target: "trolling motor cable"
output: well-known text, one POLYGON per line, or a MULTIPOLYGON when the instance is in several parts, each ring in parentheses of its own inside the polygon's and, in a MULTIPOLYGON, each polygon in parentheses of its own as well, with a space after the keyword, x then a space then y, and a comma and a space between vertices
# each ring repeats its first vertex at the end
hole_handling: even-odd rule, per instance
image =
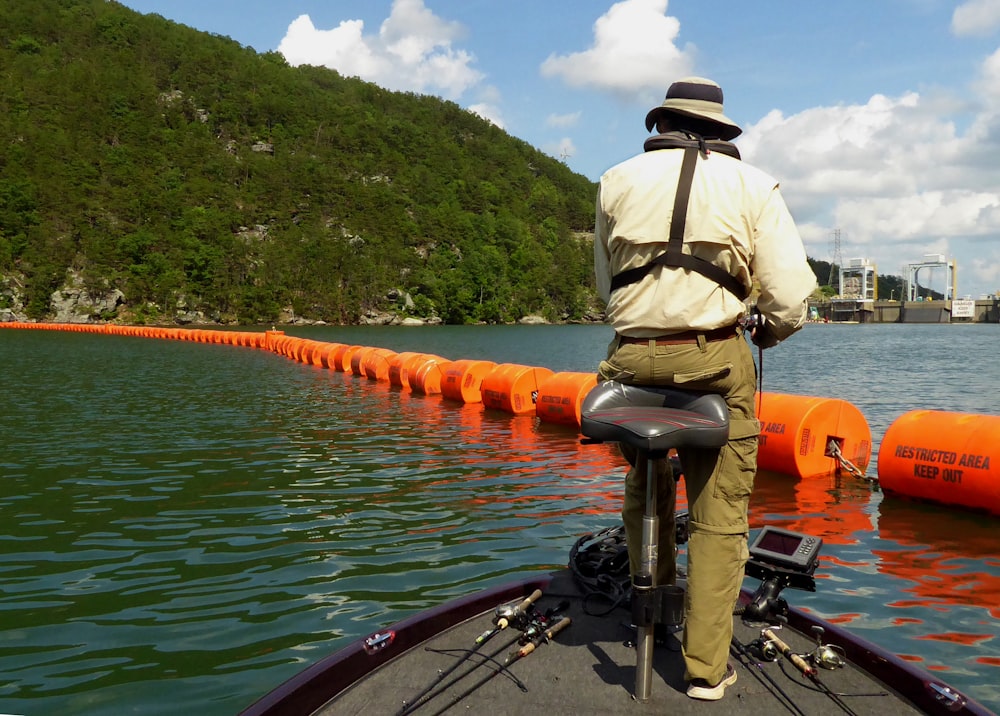
POLYGON ((627 606, 631 593, 630 576, 628 570, 628 556, 624 538, 624 525, 617 525, 602 530, 596 533, 588 533, 580 537, 571 548, 569 558, 569 566, 578 585, 584 593, 582 602, 584 612, 591 616, 605 616, 620 606, 627 606), (603 610, 593 609, 590 605, 592 598, 598 596, 609 601, 611 605, 603 610), (583 551, 587 559, 581 557, 581 549, 586 542, 591 542, 583 551))

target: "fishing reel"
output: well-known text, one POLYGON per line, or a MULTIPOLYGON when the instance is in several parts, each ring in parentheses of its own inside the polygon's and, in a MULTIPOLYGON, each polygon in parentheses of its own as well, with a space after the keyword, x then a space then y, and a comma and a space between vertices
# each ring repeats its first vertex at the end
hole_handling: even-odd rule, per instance
POLYGON ((519 628, 522 632, 517 641, 520 645, 524 645, 544 636, 550 628, 564 618, 561 613, 569 607, 569 601, 562 601, 557 605, 541 612, 533 608, 527 616, 527 623, 519 628))
POLYGON ((522 604, 510 603, 512 604, 503 604, 496 607, 493 621, 494 625, 504 628, 511 627, 519 631, 523 631, 528 628, 532 620, 533 610, 530 606, 526 607, 522 604))
POLYGON ((738 319, 739 326, 745 331, 749 331, 763 324, 764 320, 760 311, 755 305, 750 311, 738 319))
MULTIPOLYGON (((846 666, 846 657, 843 649, 839 645, 822 643, 823 627, 816 625, 811 627, 816 639, 816 647, 809 653, 796 655, 816 667, 828 670, 834 670, 846 666)), ((779 660, 782 654, 782 647, 773 638, 769 638, 768 634, 773 635, 775 630, 779 627, 761 629, 761 635, 747 646, 754 657, 762 661, 775 662, 779 660)))
POLYGON ((775 662, 780 658, 780 652, 774 642, 761 636, 750 643, 748 647, 752 655, 757 659, 762 661, 775 662))
POLYGON ((826 632, 822 626, 814 625, 812 629, 816 639, 817 646, 808 656, 809 660, 817 667, 829 670, 833 670, 845 666, 846 662, 846 656, 843 648, 838 645, 822 643, 822 635, 826 632))

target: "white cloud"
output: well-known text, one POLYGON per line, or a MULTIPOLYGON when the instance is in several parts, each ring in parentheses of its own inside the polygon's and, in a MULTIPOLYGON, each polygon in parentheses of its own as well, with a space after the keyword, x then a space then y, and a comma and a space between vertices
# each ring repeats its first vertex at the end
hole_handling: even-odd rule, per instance
POLYGON ((581 112, 577 112, 565 114, 549 114, 545 122, 546 126, 560 128, 569 128, 577 125, 581 117, 581 112))
POLYGON ((464 32, 460 23, 444 21, 427 9, 422 0, 394 0, 390 15, 382 24, 377 35, 365 34, 363 20, 342 21, 335 29, 323 30, 316 28, 308 15, 302 15, 291 23, 278 48, 291 65, 309 64, 329 67, 346 76, 356 76, 390 89, 443 95, 447 99, 456 99, 483 79, 483 74, 474 68, 475 56, 452 45, 464 32))
POLYGON ((506 129, 505 124, 502 118, 502 114, 499 108, 488 103, 477 103, 468 107, 469 111, 490 122, 501 129, 506 129))
POLYGON ((542 76, 560 78, 570 86, 602 90, 626 99, 647 98, 650 90, 664 91, 665 78, 689 75, 693 66, 693 48, 680 49, 675 45, 681 26, 677 19, 666 15, 668 0, 624 0, 616 3, 594 23, 593 43, 589 49, 565 55, 551 55, 541 64, 542 76))
POLYGON ((952 18, 952 31, 956 36, 989 35, 1000 26, 1000 0, 966 0, 955 9, 952 18))
MULTIPOLYGON (((830 260, 831 235, 836 228, 842 231, 842 258, 861 256, 879 263, 882 273, 898 274, 904 264, 920 261, 927 253, 941 253, 959 262, 959 276, 985 290, 993 290, 1000 279, 1000 250, 987 257, 982 246, 1000 236, 1000 177, 995 169, 1000 139, 996 134, 997 115, 993 107, 1000 102, 965 103, 945 94, 919 94, 910 92, 894 98, 876 94, 863 104, 811 108, 788 117, 775 110, 747 128, 738 143, 745 159, 777 177, 793 215, 806 218, 799 226, 811 257, 830 260)), ((982 63, 981 76, 966 88, 949 88, 981 97, 970 85, 987 83, 1000 95, 995 82, 1000 66, 1000 52, 982 63)), ((960 288, 961 294, 982 292, 960 288)))

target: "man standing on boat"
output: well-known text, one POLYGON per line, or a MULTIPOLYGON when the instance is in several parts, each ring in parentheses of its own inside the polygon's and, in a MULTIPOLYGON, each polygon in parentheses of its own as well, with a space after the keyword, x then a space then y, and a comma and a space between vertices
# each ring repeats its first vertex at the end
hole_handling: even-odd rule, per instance
MULTIPOLYGON (((743 579, 748 552, 748 504, 756 471, 759 425, 755 415, 756 365, 741 328, 752 288, 760 291, 755 303, 762 322, 751 330, 751 340, 760 347, 771 347, 801 328, 807 318, 807 300, 817 284, 799 235, 774 178, 741 161, 731 141, 743 131, 723 113, 722 88, 710 80, 694 77, 672 83, 662 104, 646 114, 646 128, 658 133, 645 141, 644 152, 613 167, 601 177, 597 200, 594 255, 597 286, 616 334, 598 371, 602 379, 717 393, 726 399, 730 420, 729 442, 722 450, 685 450, 681 454, 690 515, 683 648, 689 697, 716 701, 737 678, 728 660, 733 611, 743 579)), ((646 473, 625 450, 630 463, 622 509, 633 576, 640 563, 646 473)), ((660 534, 657 585, 675 582, 674 489, 659 491, 660 534)), ((657 473, 665 480, 670 477, 669 464, 662 460, 657 473)))

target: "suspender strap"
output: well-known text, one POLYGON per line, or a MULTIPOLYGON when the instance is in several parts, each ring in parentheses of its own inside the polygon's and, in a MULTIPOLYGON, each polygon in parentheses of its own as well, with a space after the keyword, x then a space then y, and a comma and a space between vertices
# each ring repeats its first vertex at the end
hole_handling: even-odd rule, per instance
POLYGON ((655 266, 677 267, 697 272, 719 284, 742 300, 750 294, 747 288, 733 276, 721 268, 708 261, 682 251, 687 209, 699 152, 696 147, 686 147, 684 153, 671 220, 667 250, 654 258, 645 265, 624 271, 612 277, 610 287, 612 291, 640 280, 652 271, 655 266))

